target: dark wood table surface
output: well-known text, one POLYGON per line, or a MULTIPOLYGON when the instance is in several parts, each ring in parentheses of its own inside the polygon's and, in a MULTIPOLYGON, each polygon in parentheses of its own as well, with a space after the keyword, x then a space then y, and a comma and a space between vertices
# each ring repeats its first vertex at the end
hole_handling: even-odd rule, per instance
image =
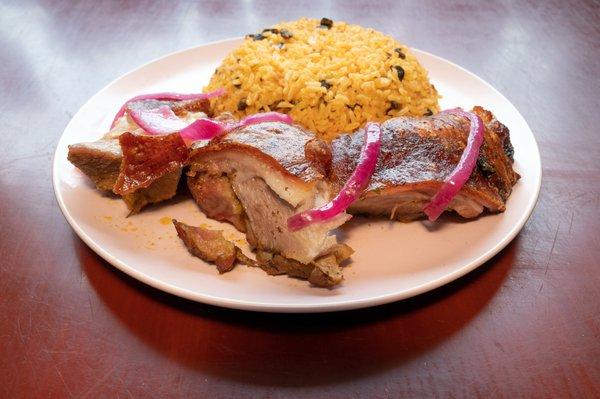
POLYGON ((38 2, 5 0, 0 3, 0 116, 2 123, 0 162, 0 398, 36 397, 306 397, 600 397, 600 160, 599 102, 600 82, 600 6, 598 2, 532 1, 473 2, 415 1, 342 2, 278 1, 209 2, 71 1, 38 2), (274 315, 227 310, 182 300, 139 283, 100 259, 72 231, 58 208, 51 186, 51 161, 57 141, 70 118, 87 99, 113 79, 139 65, 171 51, 256 31, 280 20, 290 20, 304 15, 350 21, 381 30, 412 46, 445 57, 478 74, 504 93, 524 115, 536 135, 542 154, 544 179, 538 205, 523 231, 505 250, 470 275, 426 295, 373 309, 321 315, 274 315))

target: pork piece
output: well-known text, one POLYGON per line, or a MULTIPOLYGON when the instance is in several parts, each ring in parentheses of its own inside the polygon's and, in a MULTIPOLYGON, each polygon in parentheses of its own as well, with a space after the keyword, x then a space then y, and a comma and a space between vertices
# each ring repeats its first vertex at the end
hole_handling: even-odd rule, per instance
MULTIPOLYGON (((424 216, 423 210, 456 166, 464 150, 469 132, 470 123, 468 119, 450 114, 438 114, 433 116, 420 118, 398 117, 382 123, 382 144, 377 165, 368 187, 358 200, 349 207, 349 213, 386 216, 392 219, 407 221, 424 216)), ((485 208, 492 213, 505 211, 505 203, 520 175, 512 170, 513 152, 508 129, 489 112, 480 107, 476 107, 472 110, 481 117, 485 125, 484 143, 481 148, 478 163, 470 178, 447 208, 466 218, 477 217, 485 208)), ((364 131, 360 130, 351 135, 341 136, 332 142, 333 154, 331 181, 337 187, 341 187, 350 176, 356 165, 363 141, 364 131)))
POLYGON ((172 221, 179 237, 184 243, 190 253, 207 262, 215 263, 220 274, 230 271, 235 267, 235 261, 238 260, 243 263, 250 263, 254 266, 254 261, 244 256, 240 249, 223 237, 222 231, 218 231, 197 227, 190 226, 173 219, 172 221))
POLYGON ((287 219, 297 212, 326 204, 330 200, 332 192, 325 172, 330 168, 331 156, 329 148, 325 143, 315 143, 314 135, 296 126, 273 122, 269 122, 239 128, 201 148, 194 148, 190 157, 190 169, 188 173, 188 185, 200 207, 209 215, 218 213, 223 209, 234 210, 219 219, 234 222, 232 218, 243 218, 249 244, 258 250, 281 256, 305 264, 309 264, 330 251, 337 245, 337 239, 329 232, 343 223, 350 217, 344 213, 325 223, 315 224, 296 232, 288 231, 287 219), (201 190, 208 184, 214 188, 201 190), (229 185, 231 189, 215 189, 229 185), (220 202, 228 202, 225 207, 220 202), (242 212, 238 212, 240 204, 242 212))
POLYGON ((188 178, 188 186, 196 202, 207 217, 220 221, 227 221, 234 225, 240 232, 246 232, 245 214, 242 205, 236 196, 233 190, 230 179, 227 175, 211 175, 207 173, 200 173, 192 178, 188 178))
MULTIPOLYGON (((112 193, 119 174, 123 158, 123 154, 118 140, 100 140, 95 142, 74 144, 69 147, 68 159, 86 175, 90 178, 99 190, 112 193)), ((159 176, 145 188, 141 188, 133 192, 121 196, 131 213, 138 213, 145 205, 162 201, 174 197, 182 171, 178 170, 159 176)))
MULTIPOLYGON (((126 111, 125 115, 119 119, 114 127, 99 141, 74 144, 69 146, 68 160, 72 163, 91 179, 99 190, 112 192, 119 176, 123 159, 123 152, 118 138, 126 132, 138 135, 145 135, 144 131, 137 126, 128 116, 126 111)), ((119 193, 122 197, 131 213, 139 212, 145 205, 160 202, 174 196, 176 192, 181 173, 181 167, 178 171, 174 169, 159 176, 155 175, 151 182, 143 187, 138 187, 125 193, 119 193)), ((154 107, 161 105, 168 105, 181 118, 189 122, 205 116, 209 106, 208 100, 164 101, 144 100, 130 103, 127 108, 154 107)))
POLYGON ((71 163, 81 170, 86 176, 90 178, 99 190, 107 191, 111 191, 118 177, 122 160, 122 152, 118 140, 100 140, 95 142, 73 144, 69 146, 68 159, 71 163))
POLYGON ((147 188, 156 180, 169 173, 180 173, 183 166, 187 163, 188 151, 186 144, 178 133, 154 136, 144 135, 136 135, 125 131, 118 139, 123 153, 123 157, 118 178, 113 188, 113 192, 123 195, 132 193, 141 188, 147 188))
POLYGON ((351 256, 354 251, 346 245, 339 244, 331 248, 329 253, 325 254, 309 264, 305 264, 263 251, 258 252, 256 261, 244 255, 240 248, 224 238, 222 232, 203 228, 190 226, 173 219, 173 223, 179 236, 191 254, 207 262, 214 263, 221 274, 232 270, 237 262, 262 269, 270 275, 279 275, 286 274, 292 277, 304 279, 317 286, 324 287, 333 287, 342 281, 343 277, 339 264, 351 256))
POLYGON ((294 260, 288 259, 280 255, 262 251, 257 252, 257 266, 261 268, 270 275, 275 275, 286 274, 290 276, 302 279, 306 279, 315 286, 332 288, 343 280, 343 273, 340 264, 351 256, 354 251, 348 246, 344 244, 339 244, 331 248, 330 253, 324 255, 307 264, 304 264, 294 260))

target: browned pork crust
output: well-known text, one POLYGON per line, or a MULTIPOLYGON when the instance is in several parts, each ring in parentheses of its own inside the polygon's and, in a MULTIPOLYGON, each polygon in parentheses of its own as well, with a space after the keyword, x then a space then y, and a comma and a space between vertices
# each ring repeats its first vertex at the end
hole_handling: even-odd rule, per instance
MULTIPOLYGON (((440 187, 456 166, 465 148, 470 126, 468 119, 451 114, 438 114, 433 116, 420 118, 399 117, 390 119, 382 124, 382 145, 377 165, 368 187, 357 202, 350 207, 350 212, 388 215, 401 218, 409 212, 409 218, 422 214, 422 209, 440 187), (389 201, 383 206, 377 206, 395 195, 398 201, 389 201), (403 201, 412 201, 414 206, 405 207, 403 201)), ((463 217, 474 217, 482 211, 476 206, 484 206, 493 213, 505 210, 505 202, 519 176, 512 168, 512 152, 507 128, 496 120, 490 112, 477 107, 473 110, 482 117, 485 124, 484 143, 480 151, 478 165, 452 205, 463 217)), ((342 136, 332 142, 333 154, 332 181, 340 188, 349 177, 356 166, 365 133, 361 130, 351 135, 342 136)))
POLYGON ((141 188, 146 188, 158 179, 167 174, 179 171, 188 161, 188 150, 186 144, 178 133, 157 136, 137 135, 126 132, 119 136, 119 141, 123 153, 123 157, 118 178, 113 189, 115 193, 123 195, 132 193, 141 188))

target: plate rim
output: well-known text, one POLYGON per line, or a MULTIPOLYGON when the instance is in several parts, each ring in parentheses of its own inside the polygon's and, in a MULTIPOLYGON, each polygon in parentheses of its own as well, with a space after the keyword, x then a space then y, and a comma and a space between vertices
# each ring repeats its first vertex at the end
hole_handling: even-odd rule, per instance
POLYGON ((158 61, 200 48, 242 41, 243 37, 235 37, 201 44, 174 51, 153 59, 117 77, 104 86, 85 102, 72 117, 63 130, 56 146, 52 161, 52 181, 54 194, 62 214, 80 239, 97 254, 110 264, 130 276, 156 289, 193 301, 216 306, 240 310, 276 313, 317 313, 341 311, 371 307, 402 300, 439 288, 469 273, 489 260, 507 246, 521 230, 532 214, 539 197, 543 172, 539 147, 533 131, 523 116, 510 100, 488 82, 474 73, 447 59, 419 49, 411 48, 413 52, 420 53, 450 65, 477 80, 509 103, 528 128, 535 148, 536 165, 539 177, 535 182, 535 193, 529 199, 526 210, 503 238, 492 247, 461 267, 435 279, 400 292, 394 292, 365 298, 320 304, 292 304, 242 300, 220 297, 181 288, 148 275, 128 265, 120 260, 93 240, 81 227, 69 211, 59 189, 58 155, 62 147, 65 133, 80 113, 94 100, 117 82, 158 61))

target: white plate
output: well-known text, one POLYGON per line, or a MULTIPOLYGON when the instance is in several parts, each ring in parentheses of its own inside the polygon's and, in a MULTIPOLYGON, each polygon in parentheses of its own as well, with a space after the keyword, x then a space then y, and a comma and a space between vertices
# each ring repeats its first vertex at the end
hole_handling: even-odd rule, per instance
MULTIPOLYGON (((103 258, 126 273, 154 287, 188 299, 230 308, 275 312, 319 312, 367 307, 407 298, 443 285, 469 272, 489 259, 509 243, 524 225, 536 202, 541 182, 541 167, 539 151, 533 135, 525 120, 506 98, 482 79, 449 61, 418 50, 412 50, 430 74, 431 80, 442 95, 441 108, 480 105, 493 111, 500 121, 509 127, 515 150, 515 168, 522 176, 508 202, 506 212, 465 223, 442 222, 431 232, 424 222, 402 223, 356 218, 341 229, 345 242, 355 249, 351 264, 345 268, 343 284, 332 290, 310 287, 307 282, 282 276, 270 277, 261 270, 240 266, 230 273, 219 275, 215 267, 191 256, 180 242, 167 219, 174 217, 191 225, 215 224, 204 217, 190 198, 144 210, 141 214, 126 218, 127 211, 122 201, 101 195, 78 170, 67 161, 67 144, 97 139, 108 129, 112 116, 126 99, 141 93, 164 91, 199 92, 224 56, 240 43, 242 39, 233 39, 196 47, 168 55, 143 66, 117 79, 91 98, 76 114, 66 128, 58 144, 54 159, 53 180, 56 197, 64 215, 81 239, 103 258)), ((229 237, 243 239, 232 227, 221 224, 229 237)))

